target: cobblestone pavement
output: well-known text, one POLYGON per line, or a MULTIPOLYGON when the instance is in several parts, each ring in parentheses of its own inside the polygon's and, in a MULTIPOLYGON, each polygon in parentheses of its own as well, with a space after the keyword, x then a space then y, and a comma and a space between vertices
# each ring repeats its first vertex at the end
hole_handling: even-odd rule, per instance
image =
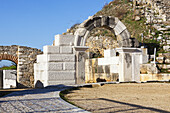
POLYGON ((1 97, 0 100, 0 113, 15 113, 32 112, 36 112, 56 113, 88 113, 88 112, 74 106, 66 102, 59 97, 59 92, 64 89, 69 88, 65 86, 57 86, 55 87, 49 87, 42 89, 37 89, 29 90, 14 92, 4 97, 1 97))

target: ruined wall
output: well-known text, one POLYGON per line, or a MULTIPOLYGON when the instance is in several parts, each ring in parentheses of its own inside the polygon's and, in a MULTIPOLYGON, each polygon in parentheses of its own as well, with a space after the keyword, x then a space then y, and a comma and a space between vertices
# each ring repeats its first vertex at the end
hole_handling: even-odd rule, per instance
POLYGON ((17 77, 18 87, 33 87, 34 75, 34 65, 33 65, 36 61, 36 57, 38 54, 42 54, 41 50, 34 48, 23 46, 13 45, 11 46, 0 46, 0 60, 9 60, 15 62, 17 65, 17 77))
POLYGON ((38 54, 42 54, 41 50, 34 48, 27 47, 23 46, 19 46, 18 51, 18 65, 17 69, 18 73, 17 72, 18 77, 17 75, 17 80, 18 80, 20 84, 28 87, 33 87, 34 85, 33 86, 34 82, 34 63, 35 63, 37 58, 36 58, 38 54))

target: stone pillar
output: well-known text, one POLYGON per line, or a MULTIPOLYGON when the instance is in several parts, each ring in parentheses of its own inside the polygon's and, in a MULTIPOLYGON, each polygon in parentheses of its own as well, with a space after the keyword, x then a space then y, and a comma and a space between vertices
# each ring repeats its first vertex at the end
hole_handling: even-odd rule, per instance
POLYGON ((81 84, 85 83, 85 61, 87 57, 87 55, 85 51, 89 48, 85 46, 75 46, 74 49, 75 49, 76 59, 76 79, 75 77, 76 81, 76 84, 81 84))
POLYGON ((119 81, 122 82, 127 82, 134 81, 139 82, 140 80, 140 59, 141 51, 140 51, 136 48, 117 48, 117 50, 119 53, 119 81))

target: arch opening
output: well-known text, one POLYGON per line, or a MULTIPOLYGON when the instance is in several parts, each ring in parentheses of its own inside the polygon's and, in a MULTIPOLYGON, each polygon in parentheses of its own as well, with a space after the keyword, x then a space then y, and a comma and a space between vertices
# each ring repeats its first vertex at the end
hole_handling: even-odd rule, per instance
MULTIPOLYGON (((128 48, 134 47, 138 47, 139 46, 139 42, 135 39, 131 38, 131 36, 126 27, 117 17, 107 16, 93 16, 91 17, 90 17, 78 26, 78 28, 75 32, 74 34, 75 36, 75 40, 74 44, 75 46, 79 46, 83 48, 87 48, 83 46, 89 46, 85 43, 90 42, 88 39, 92 31, 97 28, 103 28, 109 30, 115 37, 116 41, 118 45, 117 47, 128 48)), ((88 54, 87 53, 88 57, 83 59, 85 59, 85 72, 83 71, 78 73, 85 73, 85 79, 86 83, 91 82, 97 82, 97 79, 95 78, 103 79, 107 78, 105 79, 117 81, 118 79, 118 75, 111 75, 110 72, 110 68, 106 65, 98 65, 98 58, 100 58, 100 54, 99 55, 97 58, 87 59, 88 58, 92 57, 90 56, 92 55, 88 54)), ((115 56, 115 53, 117 58, 119 56, 118 52, 117 55, 114 50, 113 53, 109 53, 109 51, 106 51, 108 55, 114 54, 115 56)), ((96 51, 100 53, 99 51, 97 49, 96 51)), ((114 48, 110 48, 108 49, 112 49, 114 48)), ((104 52, 103 55, 104 57, 104 52)))
POLYGON ((15 88, 17 87, 17 64, 14 62, 10 60, 1 60, 0 63, 0 89, 4 89, 15 88))
POLYGON ((6 54, 0 54, 0 60, 9 60, 15 63, 16 64, 18 64, 18 57, 12 55, 6 54))
POLYGON ((88 36, 86 41, 85 46, 87 46, 90 48, 85 51, 89 53, 89 57, 90 59, 93 58, 100 58, 104 57, 104 50, 109 49, 111 49, 119 47, 118 43, 116 39, 116 37, 114 33, 108 29, 103 27, 98 27, 100 28, 95 28, 92 30, 91 31, 89 34, 89 36, 88 36))
POLYGON ((82 23, 80 24, 78 28, 75 32, 76 37, 75 40, 75 46, 85 46, 86 41, 90 33, 94 28, 98 28, 103 27, 110 30, 113 34, 115 34, 116 37, 119 45, 119 47, 132 47, 132 45, 134 45, 135 47, 136 44, 132 44, 131 37, 130 39, 130 34, 127 29, 125 25, 116 17, 108 16, 96 16, 98 17, 93 16, 95 17, 90 17, 82 23))

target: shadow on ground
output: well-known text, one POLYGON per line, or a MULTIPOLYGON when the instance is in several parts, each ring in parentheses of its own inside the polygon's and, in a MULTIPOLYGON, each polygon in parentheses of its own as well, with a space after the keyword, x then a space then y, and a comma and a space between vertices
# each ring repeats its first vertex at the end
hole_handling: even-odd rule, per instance
POLYGON ((70 101, 88 101, 86 102, 93 100, 93 101, 97 100, 95 101, 99 101, 101 102, 102 100, 102 103, 109 102, 111 102, 113 105, 109 107, 104 107, 104 104, 101 108, 95 109, 97 108, 88 109, 84 109, 89 111, 92 112, 97 112, 104 113, 102 112, 109 113, 117 113, 122 112, 120 113, 127 112, 140 112, 144 113, 147 112, 162 113, 170 113, 170 111, 163 110, 151 107, 147 107, 140 105, 128 103, 123 102, 115 100, 113 100, 105 98, 100 98, 96 99, 70 99, 70 101), (110 112, 106 112, 105 110, 109 111, 110 112))
POLYGON ((17 96, 21 96, 33 94, 43 94, 56 91, 61 91, 67 89, 74 88, 71 86, 66 86, 62 84, 58 85, 49 86, 44 88, 31 89, 19 91, 15 91, 13 92, 12 90, 12 93, 9 91, 6 92, 7 95, 6 95, 2 97, 0 97, 1 98, 8 97, 17 96), (11 94, 8 94, 9 92, 11 94))

